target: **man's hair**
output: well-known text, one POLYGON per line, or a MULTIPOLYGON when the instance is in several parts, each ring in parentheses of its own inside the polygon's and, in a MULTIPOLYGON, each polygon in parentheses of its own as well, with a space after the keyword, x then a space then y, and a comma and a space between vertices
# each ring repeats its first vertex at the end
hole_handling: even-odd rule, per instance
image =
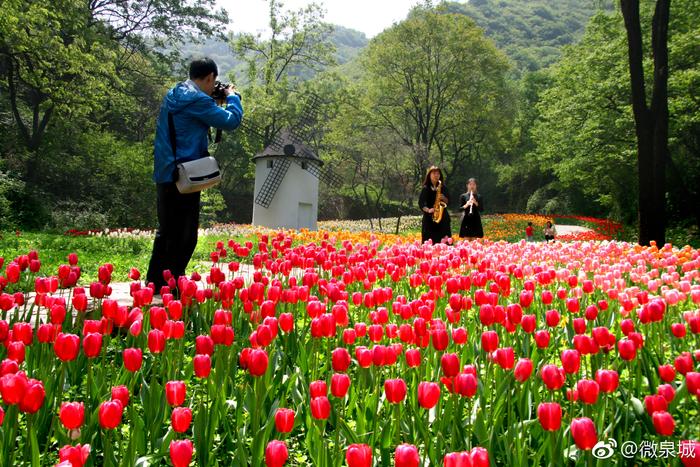
POLYGON ((189 67, 189 79, 201 79, 206 78, 209 74, 214 73, 215 79, 218 75, 218 68, 216 64, 212 59, 207 57, 191 60, 189 67))

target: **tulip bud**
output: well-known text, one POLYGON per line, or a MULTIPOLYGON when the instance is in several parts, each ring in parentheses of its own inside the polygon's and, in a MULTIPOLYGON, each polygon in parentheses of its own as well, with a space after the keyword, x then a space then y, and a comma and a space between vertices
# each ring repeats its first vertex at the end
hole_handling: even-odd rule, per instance
POLYGON ((171 461, 174 467, 188 467, 191 461, 193 453, 193 447, 192 442, 188 439, 183 440, 172 440, 169 449, 171 461))

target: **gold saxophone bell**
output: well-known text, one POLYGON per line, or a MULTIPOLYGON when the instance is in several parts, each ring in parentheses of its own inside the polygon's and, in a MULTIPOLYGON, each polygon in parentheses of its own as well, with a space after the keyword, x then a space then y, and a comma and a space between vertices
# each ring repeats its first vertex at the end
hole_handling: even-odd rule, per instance
POLYGON ((438 181, 438 187, 436 193, 436 198, 434 206, 434 210, 432 218, 435 223, 439 223, 443 216, 444 211, 447 206, 444 202, 441 201, 441 193, 442 181, 438 181))

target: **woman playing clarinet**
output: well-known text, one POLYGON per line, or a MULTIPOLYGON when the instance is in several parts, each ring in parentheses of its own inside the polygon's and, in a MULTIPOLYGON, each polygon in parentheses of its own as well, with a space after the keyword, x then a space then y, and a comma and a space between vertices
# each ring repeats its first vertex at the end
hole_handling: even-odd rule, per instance
POLYGON ((476 178, 470 178, 466 184, 467 192, 460 195, 460 208, 463 213, 459 236, 468 240, 473 240, 476 238, 484 238, 483 229, 481 221, 480 214, 483 210, 483 198, 478 192, 478 186, 476 178))
POLYGON ((419 199, 419 207, 423 211, 422 228, 422 242, 429 240, 434 244, 440 243, 444 238, 451 238, 451 229, 450 218, 446 208, 449 198, 448 192, 443 180, 443 176, 441 170, 435 166, 431 166, 427 171, 419 199), (436 213, 436 206, 438 210, 436 213), (442 212, 440 216, 440 209, 442 212))

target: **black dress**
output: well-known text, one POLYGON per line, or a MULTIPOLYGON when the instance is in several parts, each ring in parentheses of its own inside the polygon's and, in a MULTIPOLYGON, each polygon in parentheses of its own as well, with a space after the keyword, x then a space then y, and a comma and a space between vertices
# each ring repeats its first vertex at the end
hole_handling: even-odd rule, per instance
MULTIPOLYGON (((440 243, 444 237, 451 237, 451 228, 450 217, 446 208, 439 223, 435 223, 432 218, 432 214, 424 212, 422 222, 422 243, 431 238, 433 244, 440 243)), ((422 211, 424 208, 434 208, 436 196, 436 191, 432 189, 432 186, 424 186, 420 193, 419 202, 419 207, 422 211)), ((449 199, 449 195, 444 183, 441 190, 442 195, 449 199)))
POLYGON ((473 206, 471 215, 469 212, 469 208, 464 209, 463 207, 469 200, 469 193, 460 194, 460 208, 464 213, 461 224, 459 236, 461 237, 480 238, 484 238, 483 229, 480 214, 483 210, 483 197, 477 193, 474 197, 479 206, 473 206))

